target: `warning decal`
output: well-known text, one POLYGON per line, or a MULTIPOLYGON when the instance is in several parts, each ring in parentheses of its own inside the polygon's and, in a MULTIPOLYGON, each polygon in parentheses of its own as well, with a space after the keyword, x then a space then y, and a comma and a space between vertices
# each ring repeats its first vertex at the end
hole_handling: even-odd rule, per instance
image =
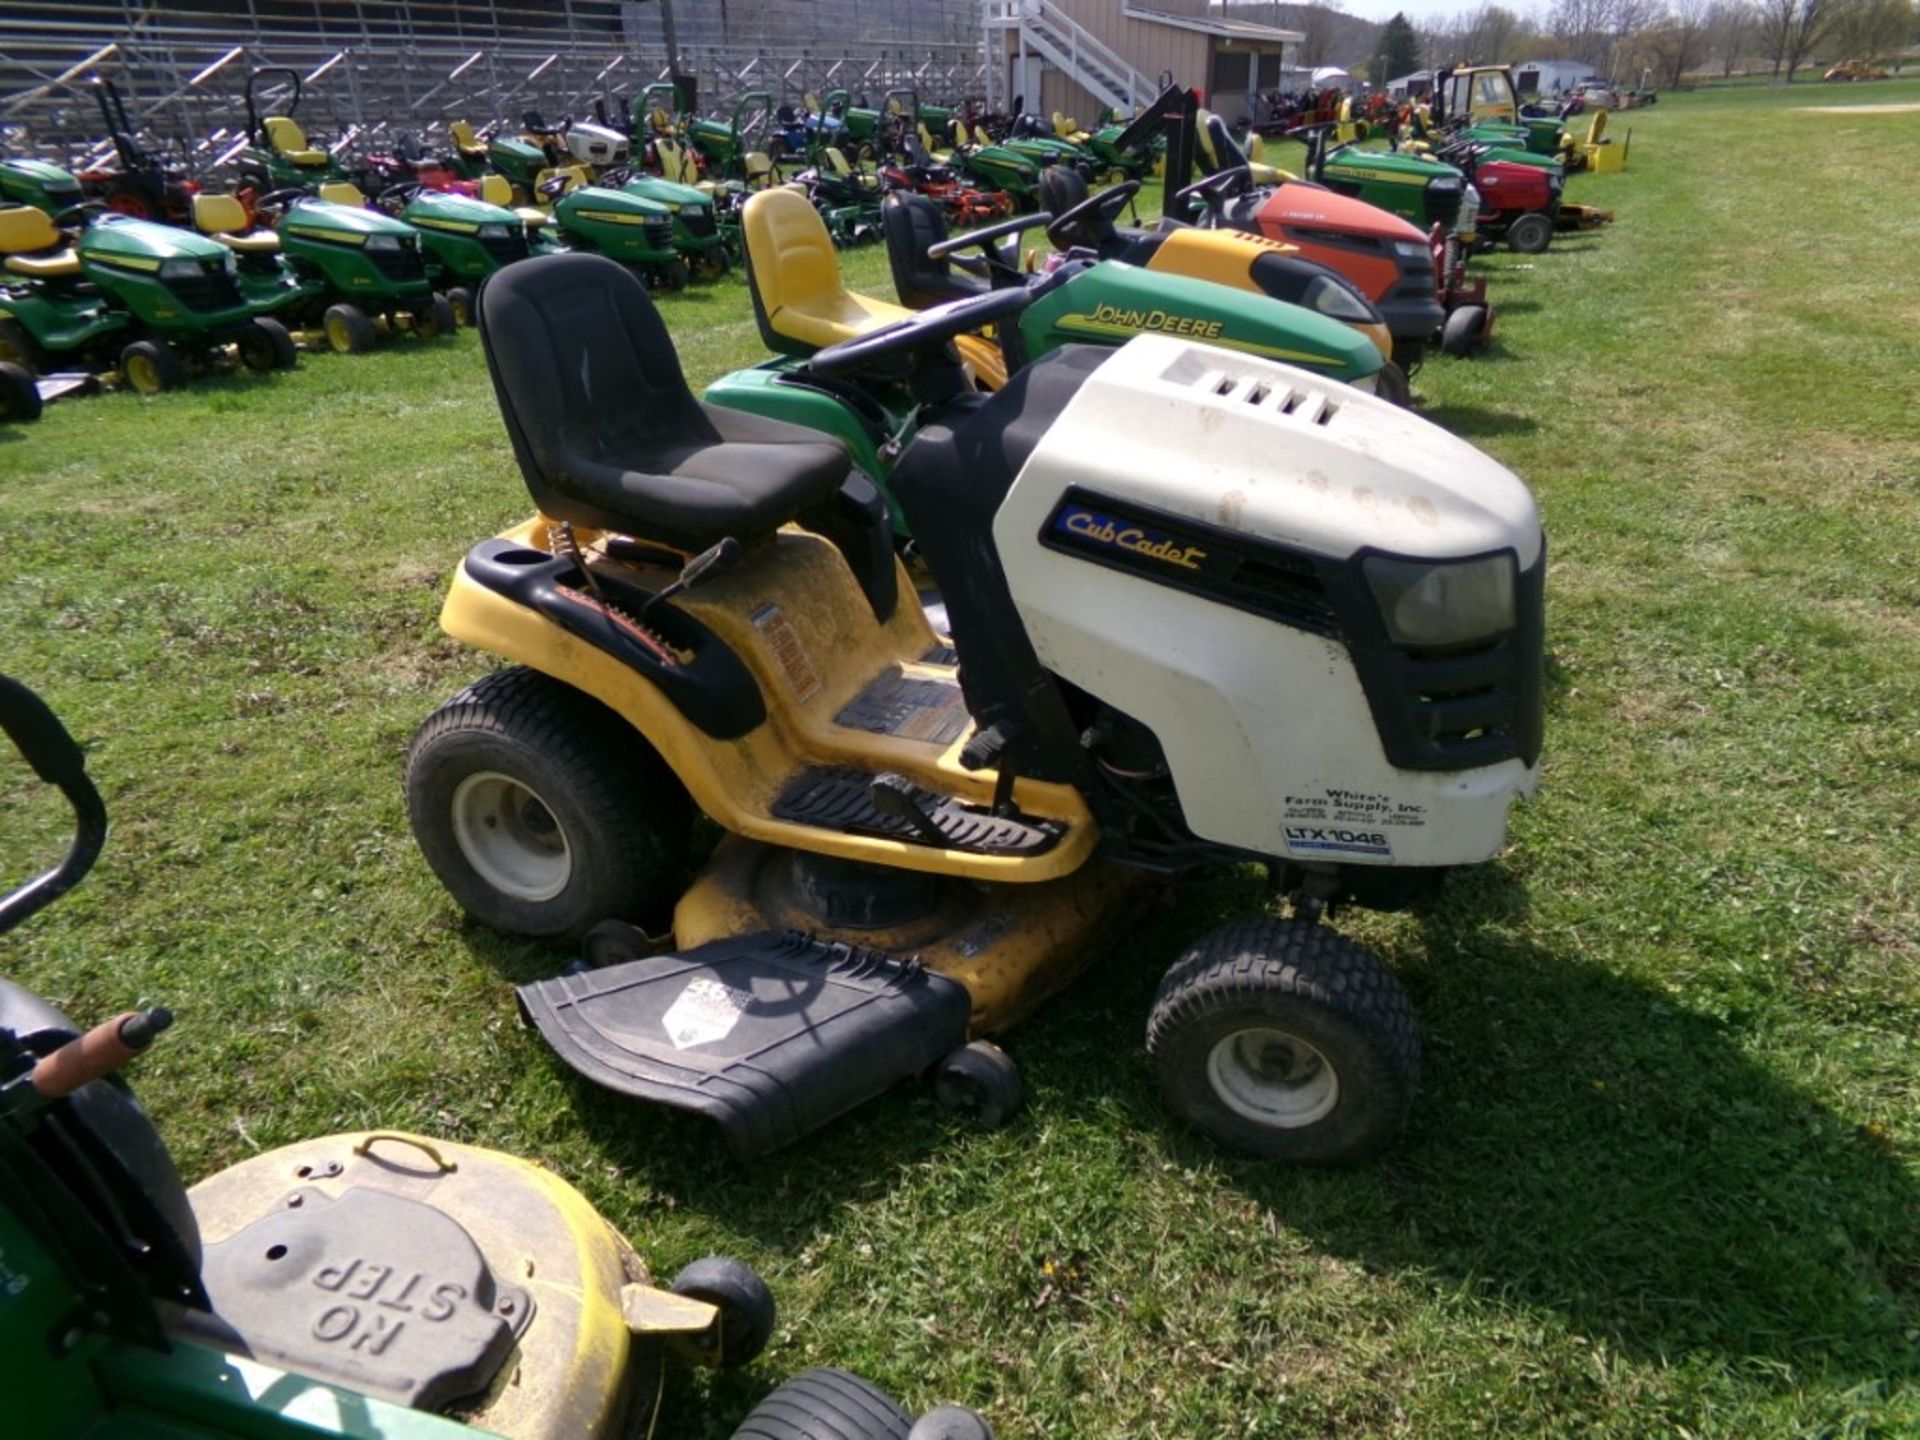
POLYGON ((695 978, 663 1014, 662 1021, 667 1036, 676 1049, 683 1050, 724 1038, 733 1030, 753 998, 750 994, 713 979, 695 978))
POLYGON ((771 602, 765 602, 751 613, 750 620, 770 649, 783 671, 798 701, 805 703, 820 691, 822 683, 796 632, 779 607, 771 602))
POLYGON ((895 666, 879 678, 835 717, 836 723, 847 728, 927 742, 944 746, 963 735, 972 723, 960 685, 948 679, 909 679, 895 666))

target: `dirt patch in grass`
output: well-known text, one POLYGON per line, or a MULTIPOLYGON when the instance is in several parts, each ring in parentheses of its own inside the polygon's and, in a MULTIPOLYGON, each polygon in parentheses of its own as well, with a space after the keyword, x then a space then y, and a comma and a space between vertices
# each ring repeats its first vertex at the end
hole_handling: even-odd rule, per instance
POLYGON ((1799 107, 1796 113, 1830 115, 1869 115, 1902 114, 1920 112, 1920 102, 1859 105, 1799 107))

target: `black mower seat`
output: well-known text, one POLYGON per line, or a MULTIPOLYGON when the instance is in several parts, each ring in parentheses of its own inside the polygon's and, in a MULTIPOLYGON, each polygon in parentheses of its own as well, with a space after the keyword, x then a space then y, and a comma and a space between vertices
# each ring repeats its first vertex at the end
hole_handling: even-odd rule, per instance
POLYGON ((926 252, 949 236, 941 208, 928 197, 907 191, 895 191, 882 202, 881 215, 886 248, 896 290, 901 303, 915 310, 987 292, 988 283, 960 273, 947 258, 933 259, 926 252))
POLYGON ((728 536, 744 542, 764 535, 835 493, 850 474, 850 461, 842 445, 801 427, 703 403, 689 390, 668 332, 640 281, 620 264, 601 256, 571 253, 522 262, 495 273, 479 292, 478 327, 497 396, 524 478, 543 514, 696 552, 728 536))

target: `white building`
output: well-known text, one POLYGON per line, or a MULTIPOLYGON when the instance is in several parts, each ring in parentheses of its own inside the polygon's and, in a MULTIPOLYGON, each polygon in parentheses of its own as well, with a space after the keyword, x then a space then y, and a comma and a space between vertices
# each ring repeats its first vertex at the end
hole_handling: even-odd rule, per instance
POLYGON ((1592 67, 1582 62, 1555 60, 1543 60, 1524 63, 1513 68, 1513 80, 1515 88, 1522 97, 1549 96, 1570 92, 1578 83, 1591 75, 1592 67))

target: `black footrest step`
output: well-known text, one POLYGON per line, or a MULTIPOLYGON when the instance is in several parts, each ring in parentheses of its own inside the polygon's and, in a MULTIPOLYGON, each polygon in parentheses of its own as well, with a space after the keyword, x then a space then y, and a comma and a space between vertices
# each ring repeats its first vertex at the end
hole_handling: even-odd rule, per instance
MULTIPOLYGON (((876 835, 917 844, 934 843, 910 819, 883 811, 874 801, 874 773, 846 768, 817 768, 803 771, 776 800, 771 811, 777 819, 828 829, 876 835)), ((1045 853, 1057 843, 1063 828, 1054 822, 994 815, 990 810, 913 786, 910 793, 922 813, 939 832, 948 848, 974 853, 1024 855, 1045 853)))
POLYGON ((568 1066, 594 1082, 633 1097, 709 1117, 721 1126, 734 1153, 744 1160, 783 1147, 907 1077, 922 1073, 965 1042, 971 1004, 967 988, 901 956, 770 930, 719 941, 682 953, 651 956, 519 987, 521 1009, 568 1066))

